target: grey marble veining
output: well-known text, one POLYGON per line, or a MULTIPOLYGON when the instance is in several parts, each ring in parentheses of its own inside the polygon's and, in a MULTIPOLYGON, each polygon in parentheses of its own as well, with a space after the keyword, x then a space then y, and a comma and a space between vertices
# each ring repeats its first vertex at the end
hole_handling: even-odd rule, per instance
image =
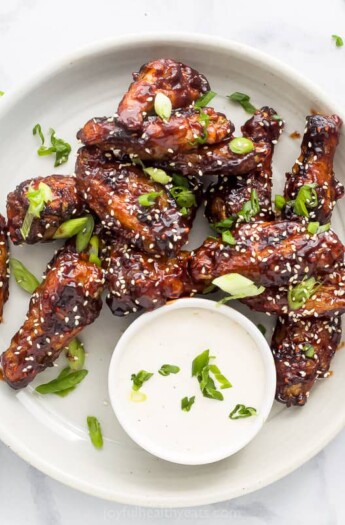
MULTIPOLYGON (((119 2, 112 0, 99 0, 95 3, 88 0, 61 0, 57 3, 44 0, 0 0, 0 90, 9 91, 27 77, 64 54, 92 41, 128 33, 175 31, 208 33, 237 40, 269 53, 300 71, 323 87, 337 103, 344 104, 345 82, 345 48, 336 48, 330 37, 334 33, 345 35, 345 0, 296 0, 282 1, 272 0, 237 2, 229 0, 147 0, 119 2)), ((264 525, 268 524, 281 525, 332 525, 345 523, 344 488, 345 430, 325 450, 298 470, 272 485, 254 493, 225 503, 190 509, 146 509, 121 505, 96 499, 66 487, 42 474, 17 457, 4 445, 0 443, 0 525, 96 525, 118 523, 126 525, 171 523, 180 525, 202 523, 210 525, 264 525)), ((330 407, 330 418, 337 407, 330 407)), ((296 435, 296 448, 299 439, 296 435)))

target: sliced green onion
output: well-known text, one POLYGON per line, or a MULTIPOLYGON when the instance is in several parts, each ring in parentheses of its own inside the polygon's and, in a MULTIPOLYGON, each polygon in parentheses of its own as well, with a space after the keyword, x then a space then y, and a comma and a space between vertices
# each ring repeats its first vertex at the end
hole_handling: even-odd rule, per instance
POLYGON ((150 168, 144 168, 143 171, 149 175, 152 180, 163 185, 165 185, 172 181, 172 177, 168 176, 166 172, 164 170, 156 168, 148 167, 150 168))
POLYGON ((219 233, 223 233, 223 232, 228 230, 231 229, 234 224, 236 219, 234 217, 231 217, 224 219, 221 221, 212 224, 211 227, 213 229, 219 233))
POLYGON ((144 382, 148 381, 154 374, 146 371, 145 370, 141 370, 136 374, 132 374, 131 376, 131 380, 133 383, 133 390, 135 391, 139 390, 142 386, 144 382))
POLYGON ((54 239, 67 238, 73 237, 83 230, 88 220, 88 217, 79 217, 81 218, 76 218, 68 220, 61 224, 55 233, 53 237, 54 239))
POLYGON ((232 139, 229 143, 229 148, 233 153, 238 154, 245 154, 250 152, 254 149, 254 145, 252 141, 250 139, 243 137, 239 137, 232 139))
POLYGON ((162 192, 150 192, 140 195, 138 198, 138 203, 142 206, 149 207, 155 204, 156 199, 164 193, 162 192))
POLYGON ((89 433, 89 434, 91 441, 95 448, 100 449, 103 447, 103 438, 102 433, 101 426, 97 418, 93 416, 88 416, 87 418, 87 422, 89 433))
POLYGON ((160 92, 156 94, 154 101, 154 109, 157 115, 164 120, 168 121, 170 119, 172 111, 172 104, 170 99, 164 94, 160 92))
POLYGON ((318 198, 317 193, 315 189, 317 186, 316 182, 311 184, 307 184, 302 186, 298 191, 296 199, 293 202, 293 209, 295 213, 299 216, 309 217, 309 213, 308 209, 312 209, 317 207, 318 203, 318 198))
POLYGON ((99 240, 98 236, 94 235, 93 235, 90 240, 89 245, 89 262, 93 263, 100 267, 101 267, 101 261, 99 257, 98 258, 99 248, 99 240))
POLYGON ((282 195, 277 194, 275 195, 275 199, 274 201, 276 210, 280 211, 284 208, 286 204, 286 200, 284 196, 282 195))
POLYGON ((205 368, 209 363, 210 356, 209 355, 209 349, 207 349, 200 354, 195 358, 194 359, 192 363, 192 377, 197 376, 201 374, 203 368, 205 368))
POLYGON ((4 91, 0 91, 0 97, 4 96, 5 94, 5 92, 4 91))
POLYGON ((187 189, 183 186, 174 186, 169 190, 171 194, 180 208, 187 208, 187 209, 191 207, 196 206, 196 199, 194 194, 192 190, 187 189))
POLYGON ((212 99, 218 94, 211 90, 204 94, 194 103, 194 107, 198 109, 207 106, 212 99))
POLYGON ((335 42, 336 47, 342 47, 343 45, 343 41, 342 37, 338 36, 340 35, 333 34, 332 37, 335 42))
POLYGON ((276 114, 277 115, 273 115, 272 118, 274 120, 279 121, 283 121, 283 119, 280 115, 276 114))
POLYGON ((188 178, 182 175, 177 174, 173 174, 172 177, 174 186, 180 186, 189 189, 190 185, 189 184, 188 178))
POLYGON ((247 113, 251 114, 255 113, 256 109, 251 103, 250 101, 250 97, 246 94, 239 92, 235 92, 228 96, 228 97, 231 101, 239 103, 242 107, 247 113))
POLYGON ((50 136, 50 147, 44 146, 45 139, 40 125, 36 124, 33 129, 33 135, 38 134, 41 140, 42 145, 38 148, 37 152, 39 156, 46 156, 51 154, 55 154, 55 160, 54 167, 58 167, 63 163, 67 162, 69 155, 71 151, 71 146, 66 142, 62 139, 55 137, 55 130, 51 129, 49 130, 50 136))
MULTIPOLYGON (((75 390, 75 388, 77 387, 73 386, 57 392, 54 392, 54 394, 60 397, 65 397, 75 390)), ((57 379, 62 379, 68 376, 72 371, 70 367, 67 367, 63 369, 58 376, 57 379)))
POLYGON ((250 417, 258 414, 256 409, 252 407, 248 407, 242 404, 237 404, 234 409, 230 412, 229 417, 229 418, 234 420, 244 418, 250 417))
POLYGON ((316 292, 320 285, 313 276, 308 279, 306 279, 300 283, 289 289, 288 294, 288 305, 291 310, 296 310, 302 307, 311 296, 316 292))
POLYGON ((309 222, 307 229, 309 233, 313 235, 326 232, 329 231, 330 227, 331 227, 331 223, 328 223, 324 225, 320 225, 320 223, 318 222, 309 222))
POLYGON ((87 215, 86 220, 87 218, 87 220, 84 226, 78 233, 76 237, 76 248, 78 253, 82 252, 83 251, 88 247, 94 228, 94 219, 92 215, 87 215))
POLYGON ((206 367, 209 371, 213 373, 216 380, 220 385, 220 388, 223 389, 231 388, 233 386, 232 385, 228 379, 222 374, 217 366, 213 364, 211 364, 206 367))
POLYGON ((64 377, 57 378, 45 384, 40 385, 36 387, 36 391, 41 394, 57 393, 70 388, 74 387, 78 384, 85 378, 88 373, 88 371, 84 369, 81 370, 73 371, 64 377))
POLYGON ((236 245, 236 241, 234 237, 230 231, 228 230, 222 232, 222 241, 227 244, 232 246, 236 245))
POLYGON ((11 257, 9 263, 11 272, 13 275, 18 285, 24 290, 31 294, 33 294, 36 289, 40 283, 36 277, 18 260, 11 257))
POLYGON ((37 189, 35 189, 30 185, 26 194, 26 198, 28 199, 29 205, 25 215, 21 229, 21 233, 24 240, 28 237, 31 227, 34 218, 39 218, 41 213, 44 208, 45 204, 53 200, 53 194, 51 189, 46 183, 40 182, 37 189))
POLYGON ((192 377, 196 377, 199 382, 201 391, 205 397, 218 400, 223 400, 223 395, 217 389, 213 379, 210 375, 210 371, 223 389, 232 387, 232 385, 223 374, 222 374, 217 366, 213 364, 209 364, 210 359, 212 358, 209 354, 209 350, 205 350, 194 359, 192 363, 192 377))
POLYGON ((224 298, 221 302, 226 302, 230 300, 260 295, 266 289, 262 286, 258 286, 252 281, 241 275, 237 273, 230 273, 219 277, 213 280, 212 283, 227 293, 232 294, 228 297, 224 298))
POLYGON ((161 367, 158 371, 159 374, 163 376, 167 376, 171 374, 177 374, 180 370, 181 369, 177 366, 175 365, 165 364, 161 366, 161 367))
POLYGON ((189 398, 186 395, 181 401, 181 409, 186 412, 189 412, 191 408, 195 401, 195 396, 193 396, 189 398))
POLYGON ((66 352, 66 357, 69 363, 69 367, 73 370, 78 370, 83 368, 85 361, 85 352, 83 344, 78 338, 74 338, 68 345, 66 352))
POLYGON ((315 351, 315 350, 314 346, 308 343, 303 346, 302 351, 303 352, 305 353, 306 357, 310 358, 314 357, 315 351))
POLYGON ((241 210, 239 211, 237 215, 242 218, 247 222, 248 222, 260 212, 260 206, 259 201, 258 194, 256 189, 252 189, 251 192, 250 200, 246 201, 243 205, 241 210))

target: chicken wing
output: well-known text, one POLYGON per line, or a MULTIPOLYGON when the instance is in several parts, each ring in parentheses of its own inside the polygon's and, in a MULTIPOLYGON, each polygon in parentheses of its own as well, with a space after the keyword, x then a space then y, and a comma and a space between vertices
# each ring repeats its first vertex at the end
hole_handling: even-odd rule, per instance
POLYGON ((251 152, 243 154, 239 154, 232 152, 229 148, 230 139, 210 146, 202 146, 194 151, 183 153, 178 153, 167 160, 153 160, 152 165, 170 172, 177 172, 186 175, 197 176, 208 175, 237 176, 249 173, 257 168, 265 159, 271 150, 271 146, 264 142, 254 143, 254 148, 251 152))
POLYGON ((4 379, 12 388, 17 389, 23 388, 34 379, 37 374, 53 364, 64 347, 87 325, 91 324, 99 315, 102 305, 101 295, 104 283, 103 272, 97 265, 89 262, 87 254, 77 254, 70 246, 58 253, 48 267, 43 281, 32 296, 25 322, 12 339, 10 346, 1 356, 4 379))
POLYGON ((188 66, 170 59, 160 59, 142 65, 138 73, 133 73, 133 81, 119 104, 117 112, 119 123, 130 130, 140 130, 144 119, 148 113, 152 112, 154 107, 154 99, 157 93, 162 93, 170 99, 173 108, 182 108, 187 106, 198 99, 202 94, 207 92, 210 88, 209 84, 206 78, 195 70, 188 66))
POLYGON ((325 224, 330 221, 331 214, 337 200, 343 196, 344 192, 343 186, 336 180, 333 170, 333 160, 339 137, 342 120, 336 115, 327 116, 317 115, 307 116, 305 131, 302 142, 300 155, 292 169, 292 172, 286 175, 287 178, 284 193, 284 197, 288 202, 283 211, 283 217, 298 220, 301 218, 294 212, 294 208, 291 202, 296 198, 298 191, 303 185, 312 184, 316 184, 315 190, 317 194, 318 200, 317 206, 309 210, 309 219, 325 224))
POLYGON ((3 319, 3 309, 6 302, 9 296, 9 250, 7 232, 6 223, 4 218, 0 213, 0 324, 3 319))
POLYGON ((143 160, 160 159, 170 158, 178 152, 186 152, 197 149, 200 144, 214 144, 231 137, 234 130, 233 124, 221 113, 217 113, 214 109, 207 107, 201 111, 191 108, 174 112, 169 120, 165 121, 158 117, 150 117, 143 123, 140 136, 123 128, 112 118, 94 118, 88 121, 78 133, 76 137, 88 146, 96 146, 105 151, 110 150, 116 153, 121 159, 126 155, 138 157, 143 160))
POLYGON ((106 285, 109 292, 106 299, 108 305, 114 315, 122 316, 142 309, 151 310, 164 305, 167 301, 176 299, 183 296, 192 296, 204 288, 203 283, 196 285, 192 281, 188 267, 191 256, 190 252, 182 251, 174 257, 170 258, 162 256, 151 256, 135 250, 119 242, 116 242, 110 245, 106 260, 106 285))
POLYGON ((78 155, 76 171, 78 189, 91 209, 97 214, 105 228, 115 233, 138 249, 150 253, 160 253, 169 256, 177 253, 187 241, 195 214, 195 205, 181 211, 175 200, 169 192, 170 185, 163 186, 155 182, 139 168, 130 164, 121 164, 113 160, 110 153, 103 154, 99 149, 81 148, 78 155), (139 201, 140 197, 153 193, 155 199, 151 205, 142 205, 139 201))
POLYGON ((237 245, 231 246, 217 239, 207 239, 201 247, 196 250, 190 266, 193 279, 196 283, 205 282, 210 282, 216 277, 230 273, 238 273, 252 280, 258 285, 267 287, 288 285, 290 283, 299 281, 306 277, 323 273, 331 273, 334 265, 343 261, 344 253, 344 248, 340 240, 332 230, 315 235, 309 235, 306 231, 305 226, 300 223, 285 221, 241 224, 233 233, 237 245))
POLYGON ((341 338, 341 319, 337 316, 329 319, 311 319, 295 322, 286 318, 280 318, 277 323, 272 341, 272 350, 275 362, 277 377, 276 399, 288 406, 295 405, 304 405, 317 378, 328 377, 330 364, 341 338))
POLYGON ((205 214, 210 223, 216 223, 235 215, 240 211, 246 201, 250 201, 252 192, 255 189, 258 199, 259 209, 258 213, 251 216, 251 221, 268 221, 273 219, 273 215, 271 203, 272 177, 272 169, 271 165, 274 146, 277 142, 284 126, 283 122, 272 108, 264 107, 255 112, 255 114, 241 127, 243 136, 250 139, 254 142, 266 142, 270 147, 267 152, 266 158, 258 165, 256 170, 242 176, 236 177, 219 176, 218 182, 210 184, 205 194, 206 200, 205 214))
POLYGON ((59 175, 53 175, 45 177, 39 177, 27 180, 18 185, 14 191, 8 194, 7 201, 7 210, 9 234, 12 242, 16 245, 24 243, 33 244, 39 242, 45 242, 51 240, 59 226, 64 222, 72 218, 80 216, 85 209, 84 204, 76 189, 76 181, 75 177, 59 175), (21 231, 26 213, 29 206, 27 196, 28 188, 37 189, 41 182, 45 183, 51 189, 53 196, 52 200, 46 203, 44 208, 41 212, 39 218, 34 218, 28 235, 24 240, 21 231))

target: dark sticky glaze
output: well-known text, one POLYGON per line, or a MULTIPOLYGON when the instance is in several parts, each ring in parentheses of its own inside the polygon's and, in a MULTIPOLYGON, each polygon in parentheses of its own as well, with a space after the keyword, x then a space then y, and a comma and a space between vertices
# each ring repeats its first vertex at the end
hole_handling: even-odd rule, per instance
POLYGON ((9 247, 6 224, 4 217, 0 213, 0 323, 3 319, 3 311, 4 305, 8 299, 9 295, 9 247))
POLYGON ((64 347, 86 326, 92 323, 99 315, 102 305, 101 295, 104 282, 102 270, 94 264, 89 262, 87 255, 74 252, 70 246, 56 255, 51 265, 49 265, 43 281, 32 296, 25 322, 12 339, 9 349, 4 352, 1 357, 4 379, 12 388, 19 389, 25 387, 34 379, 37 374, 53 364, 64 347))
POLYGON ((329 275, 320 276, 317 281, 321 283, 319 287, 300 309, 294 310, 290 310, 288 302, 288 287, 268 288, 259 296, 243 299, 243 302, 249 306, 254 310, 282 316, 288 316, 295 319, 299 318, 316 317, 331 317, 340 315, 345 312, 345 268, 334 269, 329 275))
POLYGON ((58 228, 62 223, 72 218, 76 218, 82 214, 84 210, 84 204, 77 192, 75 177, 59 175, 53 175, 45 177, 39 177, 27 180, 18 185, 14 191, 8 194, 7 199, 7 210, 9 234, 12 242, 17 245, 22 243, 33 244, 39 242, 43 242, 50 241, 58 228), (26 195, 30 185, 32 188, 37 189, 41 181, 49 186, 53 194, 53 200, 46 204, 40 215, 40 218, 34 218, 28 237, 24 240, 20 231, 23 224, 24 218, 29 205, 26 195))
MULTIPOLYGON (((292 169, 292 173, 287 173, 284 195, 287 200, 294 200, 300 187, 306 184, 315 183, 318 185, 316 189, 318 197, 318 206, 310 211, 310 219, 324 224, 330 221, 332 212, 337 200, 343 196, 344 192, 343 186, 336 180, 333 170, 333 160, 338 142, 342 120, 336 115, 327 116, 317 115, 307 117, 305 130, 302 142, 300 155, 292 169)), ((283 213, 285 217, 294 220, 299 220, 302 218, 295 215, 291 206, 287 205, 283 213)))
POLYGON ((311 319, 295 322, 282 317, 278 320, 272 340, 271 346, 275 362, 277 377, 276 399, 288 406, 295 405, 303 406, 306 402, 310 391, 317 379, 327 377, 332 358, 340 342, 341 336, 341 321, 339 317, 333 317, 329 319, 311 319), (311 344, 314 348, 315 353, 313 357, 308 358, 302 350, 306 344, 311 344))
POLYGON ((161 253, 169 256, 177 253, 187 241, 195 214, 195 207, 189 208, 188 215, 182 215, 175 201, 168 191, 170 186, 163 186, 154 182, 139 168, 130 164, 122 164, 115 162, 110 154, 104 154, 96 148, 80 148, 76 166, 77 186, 81 194, 91 209, 98 215, 104 228, 110 230, 138 249, 150 253, 161 253), (139 196, 150 192, 163 192, 157 199, 152 207, 141 206, 138 201, 139 196))
POLYGON ((190 252, 182 251, 176 256, 169 258, 162 256, 151 256, 137 251, 116 241, 109 246, 105 267, 106 271, 106 284, 108 291, 106 301, 114 315, 121 316, 144 309, 151 310, 164 305, 167 301, 177 299, 184 296, 191 296, 203 290, 204 284, 195 285, 192 281, 189 271, 188 264, 191 257, 190 252))
POLYGON ((200 248, 195 251, 195 255, 191 263, 191 273, 195 282, 209 282, 214 278, 229 273, 238 273, 252 280, 259 285, 268 286, 282 286, 322 272, 331 274, 334 264, 343 262, 344 247, 335 233, 331 230, 327 232, 312 236, 307 233, 304 224, 286 221, 273 222, 242 224, 234 232, 236 243, 235 247, 223 244, 221 240, 207 239, 200 248))
POLYGON ((119 123, 130 130, 140 130, 147 114, 153 111, 154 107, 154 98, 159 91, 169 97, 173 108, 182 108, 187 106, 198 99, 202 94, 210 90, 209 84, 206 78, 194 69, 188 66, 170 59, 160 59, 142 65, 138 73, 133 73, 133 81, 119 104, 117 112, 119 123))
POLYGON ((213 108, 203 108, 203 114, 209 118, 208 125, 200 116, 200 112, 191 108, 174 112, 169 120, 165 121, 158 117, 149 117, 143 124, 142 129, 139 135, 129 131, 120 126, 113 118, 94 118, 88 121, 78 133, 76 137, 88 146, 96 145, 103 150, 113 150, 121 159, 124 155, 137 156, 143 160, 160 159, 170 158, 175 154, 197 149, 201 141, 206 144, 213 144, 218 143, 232 136, 235 126, 221 113, 217 113, 213 108))
POLYGON ((246 174, 256 169, 258 165, 262 163, 271 150, 271 146, 264 142, 254 144, 254 148, 251 152, 241 155, 233 153, 229 148, 230 139, 217 144, 210 146, 201 146, 198 150, 187 153, 178 153, 172 156, 170 160, 154 160, 152 164, 165 170, 171 172, 175 171, 184 175, 191 175, 196 176, 209 175, 236 176, 246 174))
POLYGON ((241 127, 243 136, 250 139, 254 142, 266 142, 270 147, 267 152, 266 158, 257 167, 257 169, 245 175, 237 177, 229 177, 225 176, 219 177, 217 183, 212 183, 208 188, 205 194, 206 200, 205 214, 210 223, 216 223, 238 213, 242 208, 244 203, 250 199, 252 190, 256 190, 259 199, 260 211, 257 216, 251 217, 251 221, 268 221, 273 219, 273 215, 271 203, 272 179, 272 169, 271 165, 274 146, 277 142, 284 126, 282 121, 275 118, 277 115, 276 111, 268 107, 263 107, 255 112, 255 114, 241 127))

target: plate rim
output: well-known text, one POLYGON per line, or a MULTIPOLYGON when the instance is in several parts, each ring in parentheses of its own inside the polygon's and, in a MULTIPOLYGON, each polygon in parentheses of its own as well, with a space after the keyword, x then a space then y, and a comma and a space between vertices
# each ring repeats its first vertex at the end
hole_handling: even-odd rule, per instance
MULTIPOLYGON (((260 67, 265 67, 267 71, 276 74, 290 82, 292 77, 296 84, 305 91, 317 98, 322 103, 328 106, 345 120, 344 113, 338 103, 333 103, 327 93, 316 84, 290 66, 266 53, 234 40, 200 33, 168 32, 146 32, 139 34, 130 34, 115 38, 108 38, 85 45, 56 59, 50 64, 36 70, 26 79, 2 98, 0 110, 0 120, 28 93, 50 78, 79 61, 100 55, 107 51, 112 52, 133 46, 178 44, 182 43, 190 47, 209 47, 215 50, 220 49, 239 58, 244 57, 260 67)), ((313 457, 325 447, 345 426, 345 410, 343 416, 330 426, 317 443, 306 453, 295 456, 286 467, 271 475, 269 471, 249 487, 238 487, 234 489, 225 489, 209 495, 193 495, 193 500, 179 495, 172 499, 161 497, 157 501, 151 497, 146 500, 144 495, 140 499, 118 489, 110 491, 95 488, 85 480, 77 479, 37 456, 33 456, 23 440, 19 439, 8 431, 0 424, 0 440, 26 462, 56 480, 70 487, 99 498, 124 504, 139 505, 146 507, 168 508, 190 507, 221 502, 256 491, 288 475, 313 457)))

